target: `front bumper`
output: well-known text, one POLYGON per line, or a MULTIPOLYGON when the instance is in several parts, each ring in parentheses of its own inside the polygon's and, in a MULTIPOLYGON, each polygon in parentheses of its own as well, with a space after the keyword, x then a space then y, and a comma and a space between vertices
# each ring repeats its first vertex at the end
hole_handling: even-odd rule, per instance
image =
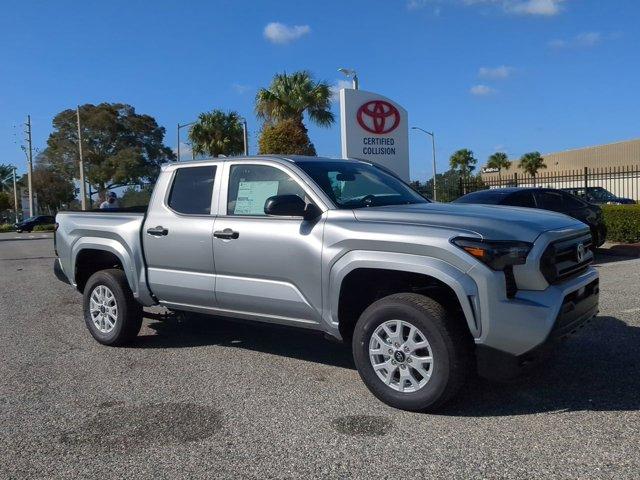
POLYGON ((500 380, 508 379, 518 375, 521 371, 554 348, 561 340, 575 333, 593 319, 598 314, 599 290, 599 280, 597 277, 586 285, 570 292, 564 297, 559 311, 545 340, 540 344, 521 354, 514 354, 486 345, 478 344, 476 350, 478 373, 485 378, 500 380))

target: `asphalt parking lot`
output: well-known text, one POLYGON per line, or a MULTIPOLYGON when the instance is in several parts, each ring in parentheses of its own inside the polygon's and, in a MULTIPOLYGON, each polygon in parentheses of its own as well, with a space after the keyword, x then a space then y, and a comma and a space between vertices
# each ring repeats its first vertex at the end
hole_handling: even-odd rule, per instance
POLYGON ((127 348, 107 348, 96 343, 83 326, 80 294, 54 278, 52 242, 47 234, 0 234, 0 478, 407 478, 640 478, 640 299, 640 261, 602 256, 597 263, 601 274, 601 315, 578 335, 565 343, 554 359, 523 378, 508 384, 493 384, 475 378, 456 401, 438 415, 408 413, 389 408, 369 394, 354 369, 348 349, 310 332, 196 316, 164 316, 161 310, 148 311, 138 342, 127 348))

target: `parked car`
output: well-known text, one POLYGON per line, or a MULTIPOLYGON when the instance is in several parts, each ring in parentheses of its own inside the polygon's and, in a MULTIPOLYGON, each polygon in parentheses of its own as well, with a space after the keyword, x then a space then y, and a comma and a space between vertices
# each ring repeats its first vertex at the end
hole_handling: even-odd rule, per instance
POLYGON ((43 215, 39 216, 30 217, 25 219, 20 222, 14 224, 15 229, 18 233, 25 232, 31 232, 36 225, 49 225, 55 223, 55 218, 52 216, 46 216, 43 215))
POLYGON ((537 208, 565 214, 583 222, 589 226, 593 240, 593 247, 599 247, 605 242, 607 231, 602 214, 602 210, 599 206, 591 204, 565 191, 547 188, 511 187, 476 191, 454 200, 457 203, 486 204, 537 208))
MULTIPOLYGON (((54 237, 56 275, 82 291, 85 323, 93 338, 105 345, 124 345, 137 335, 142 323, 142 306, 161 305, 173 310, 207 313, 213 323, 219 315, 315 329, 352 344, 355 364, 364 383, 374 395, 391 406, 409 410, 437 409, 454 395, 474 367, 484 376, 504 378, 514 374, 548 345, 578 330, 598 312, 599 274, 592 266, 591 235, 586 225, 568 216, 535 210, 479 205, 431 203, 387 171, 364 161, 262 156, 173 163, 163 166, 146 213, 125 212, 117 209, 94 212, 62 212, 57 215, 58 228, 54 237)), ((245 381, 257 381, 249 367, 245 381)), ((224 363, 215 370, 225 376, 224 363)))
POLYGON ((583 186, 582 188, 563 188, 561 190, 583 199, 592 204, 636 204, 635 200, 629 198, 619 197, 602 187, 587 187, 586 190, 583 186))

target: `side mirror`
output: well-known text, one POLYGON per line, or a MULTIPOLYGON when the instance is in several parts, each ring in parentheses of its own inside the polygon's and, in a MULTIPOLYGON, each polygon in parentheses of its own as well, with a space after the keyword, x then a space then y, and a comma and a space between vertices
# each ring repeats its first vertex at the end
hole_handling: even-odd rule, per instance
POLYGON ((311 220, 318 217, 321 213, 319 208, 313 204, 306 204, 298 195, 277 195, 268 198, 265 203, 264 210, 265 214, 272 216, 302 217, 306 220, 311 220))

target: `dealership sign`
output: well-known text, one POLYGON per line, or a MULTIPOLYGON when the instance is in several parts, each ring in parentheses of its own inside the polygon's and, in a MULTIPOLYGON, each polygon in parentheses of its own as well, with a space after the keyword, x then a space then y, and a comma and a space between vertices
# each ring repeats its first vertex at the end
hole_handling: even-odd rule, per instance
POLYGON ((405 180, 409 181, 408 126, 407 111, 399 105, 387 98, 377 94, 360 90, 348 89, 341 89, 340 94, 342 157, 347 158, 356 158, 377 163, 388 168, 405 180))

